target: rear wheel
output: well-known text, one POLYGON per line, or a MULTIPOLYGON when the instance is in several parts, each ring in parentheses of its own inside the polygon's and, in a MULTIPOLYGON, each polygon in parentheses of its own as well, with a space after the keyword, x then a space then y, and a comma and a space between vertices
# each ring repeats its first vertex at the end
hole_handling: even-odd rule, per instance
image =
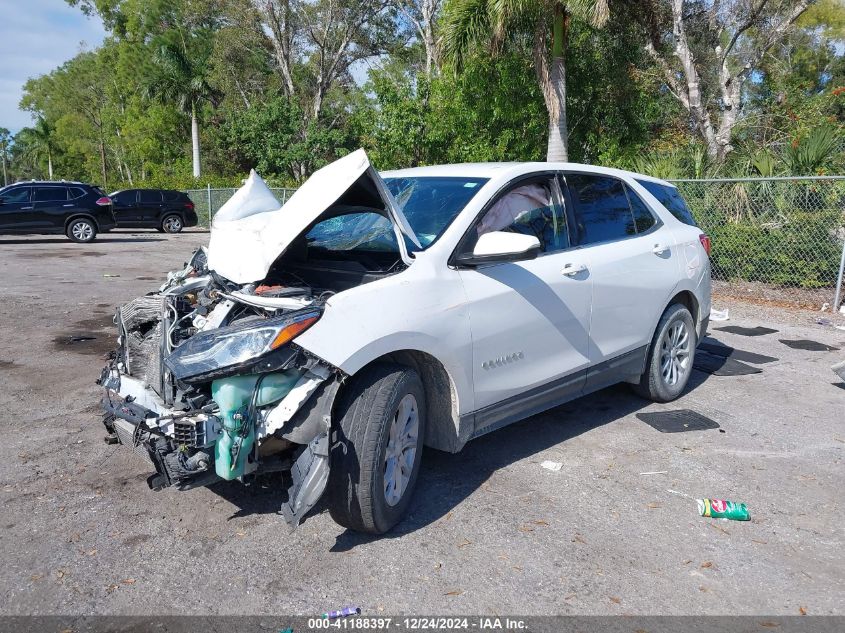
POLYGON ((691 374, 697 340, 693 317, 685 306, 673 303, 664 313, 657 327, 651 344, 646 368, 639 381, 634 387, 635 391, 645 398, 658 402, 669 402, 679 397, 685 388, 691 374))
POLYGON ((342 526, 358 531, 379 534, 386 532, 400 521, 410 503, 419 472, 426 419, 424 392, 421 380, 415 370, 392 364, 375 364, 353 377, 339 408, 336 431, 337 437, 333 443, 329 484, 329 507, 332 518, 342 526))
POLYGON ((80 243, 87 243, 92 241, 96 238, 97 230, 95 224, 91 220, 84 218, 78 218, 73 220, 68 224, 66 232, 67 237, 73 241, 80 243))
POLYGON ((182 219, 177 215, 168 215, 163 219, 161 227, 164 232, 171 233, 180 233, 183 227, 182 219))

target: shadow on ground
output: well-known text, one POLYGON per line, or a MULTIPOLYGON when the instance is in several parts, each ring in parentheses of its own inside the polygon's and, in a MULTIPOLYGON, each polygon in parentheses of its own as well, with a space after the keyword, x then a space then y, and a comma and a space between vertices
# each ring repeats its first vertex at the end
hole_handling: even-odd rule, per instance
MULTIPOLYGON (((635 395, 627 385, 616 385, 499 430, 472 441, 457 455, 426 448, 416 491, 407 516, 393 531, 381 536, 363 534, 348 530, 339 535, 331 551, 347 551, 359 545, 382 538, 396 538, 420 529, 442 518, 469 496, 497 471, 525 458, 535 455, 588 431, 616 421, 652 404, 635 395)), ((209 488, 239 508, 230 519, 257 514, 277 514, 285 498, 286 484, 279 474, 262 476, 252 485, 246 488, 238 482, 218 482, 209 488)), ((693 390, 711 377, 705 373, 693 371, 687 391, 693 390)), ((327 511, 327 499, 323 497, 305 519, 327 511)))

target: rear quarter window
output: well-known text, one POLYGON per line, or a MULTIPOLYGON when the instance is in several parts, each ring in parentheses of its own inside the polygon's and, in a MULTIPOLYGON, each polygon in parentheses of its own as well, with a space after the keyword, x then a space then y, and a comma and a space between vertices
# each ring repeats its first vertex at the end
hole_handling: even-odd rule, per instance
POLYGON ((676 188, 651 181, 637 179, 637 182, 653 195, 673 216, 681 222, 691 226, 698 226, 696 221, 690 209, 676 188))

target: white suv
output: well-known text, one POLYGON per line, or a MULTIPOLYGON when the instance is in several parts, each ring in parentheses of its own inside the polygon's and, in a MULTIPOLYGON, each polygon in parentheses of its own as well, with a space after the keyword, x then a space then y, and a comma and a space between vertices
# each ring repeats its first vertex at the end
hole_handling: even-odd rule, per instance
POLYGON ((101 375, 110 441, 130 445, 156 467, 150 486, 186 489, 224 479, 248 481, 265 471, 284 472, 281 511, 294 527, 327 489, 331 515, 341 526, 381 534, 397 523, 409 505, 425 445, 454 453, 476 437, 617 382, 630 382, 639 394, 661 403, 679 397, 690 376, 696 346, 706 330, 710 308, 709 239, 698 229, 677 190, 666 182, 623 171, 576 164, 534 163, 443 165, 377 174, 362 149, 316 172, 282 208, 255 174, 215 218, 209 246, 157 291, 118 308, 120 346, 101 375))

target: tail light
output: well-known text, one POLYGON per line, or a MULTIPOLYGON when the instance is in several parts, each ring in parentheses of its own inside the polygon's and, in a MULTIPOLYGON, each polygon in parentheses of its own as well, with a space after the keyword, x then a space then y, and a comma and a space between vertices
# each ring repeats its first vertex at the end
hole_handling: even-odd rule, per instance
POLYGON ((195 206, 193 202, 191 201, 189 201, 185 203, 184 207, 189 210, 192 211, 195 209, 195 206))
POLYGON ((112 204, 112 200, 108 197, 107 196, 103 196, 96 200, 96 204, 99 206, 108 206, 112 204))
POLYGON ((711 251, 711 241, 708 235, 704 234, 700 234, 699 237, 700 242, 708 256, 710 255, 711 251))

